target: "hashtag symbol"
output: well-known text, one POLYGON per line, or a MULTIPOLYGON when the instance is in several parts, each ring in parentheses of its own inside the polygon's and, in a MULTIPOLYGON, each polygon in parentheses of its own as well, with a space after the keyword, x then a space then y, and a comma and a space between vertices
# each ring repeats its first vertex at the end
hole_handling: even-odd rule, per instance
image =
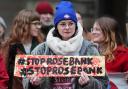
POLYGON ((25 59, 19 59, 18 62, 19 65, 24 65, 25 63, 25 59))
POLYGON ((23 78, 24 77, 26 76, 26 68, 22 68, 24 69, 21 69, 20 74, 23 78))

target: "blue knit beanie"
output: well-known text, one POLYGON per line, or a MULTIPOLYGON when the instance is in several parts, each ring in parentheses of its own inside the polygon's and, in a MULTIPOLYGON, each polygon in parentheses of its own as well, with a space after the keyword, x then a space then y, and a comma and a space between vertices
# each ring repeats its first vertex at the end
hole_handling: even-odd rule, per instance
POLYGON ((60 21, 65 20, 71 20, 75 22, 76 24, 77 22, 76 13, 71 2, 66 0, 61 0, 61 2, 56 6, 56 10, 54 18, 54 25, 56 26, 60 21))

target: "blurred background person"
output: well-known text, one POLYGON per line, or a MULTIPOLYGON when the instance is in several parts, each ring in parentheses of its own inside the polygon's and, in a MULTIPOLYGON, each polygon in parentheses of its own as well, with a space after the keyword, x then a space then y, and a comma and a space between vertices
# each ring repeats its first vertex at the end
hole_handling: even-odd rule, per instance
POLYGON ((2 46, 5 40, 5 32, 7 28, 7 27, 3 18, 1 16, 0 19, 0 67, 1 65, 0 72, 0 89, 8 89, 8 82, 9 78, 7 72, 6 65, 5 67, 5 62, 4 61, 6 60, 3 59, 3 55, 1 55, 2 53, 2 46))
POLYGON ((92 39, 91 32, 89 32, 89 29, 88 31, 83 21, 82 15, 81 15, 79 11, 78 12, 77 10, 76 15, 78 22, 80 22, 81 26, 82 24, 83 30, 83 37, 88 40, 91 40, 92 39))
MULTIPOLYGON (((121 37, 120 34, 117 30, 121 29, 120 28, 118 23, 115 19, 108 17, 101 17, 97 19, 94 24, 92 30, 92 34, 93 38, 92 40, 93 42, 98 44, 98 48, 101 55, 105 56, 106 60, 106 69, 108 73, 118 73, 116 74, 121 73, 128 72, 128 48, 124 45, 121 37)), ((117 87, 112 84, 111 87, 111 89, 118 89, 117 87)), ((125 79, 125 76, 124 77, 125 79)))
POLYGON ((77 11, 76 14, 77 19, 79 23, 83 26, 83 19, 79 11, 77 11))
POLYGON ((5 32, 7 28, 7 26, 3 18, 1 16, 0 19, 0 47, 1 45, 5 40, 5 32))
POLYGON ((30 54, 30 53, 39 43, 43 42, 43 37, 40 31, 41 25, 40 19, 40 15, 36 12, 32 10, 23 9, 25 10, 21 10, 15 17, 12 24, 11 33, 9 38, 5 44, 3 48, 4 52, 3 50, 4 54, 3 52, 4 57, 6 60, 7 67, 9 76, 9 89, 23 89, 23 85, 22 82, 24 83, 25 81, 23 82, 21 78, 16 77, 15 78, 13 74, 14 70, 15 60, 15 56, 18 54, 30 54))
POLYGON ((53 26, 53 21, 54 11, 52 5, 47 1, 43 1, 38 3, 37 4, 35 8, 35 9, 40 15, 40 20, 42 24, 41 31, 45 37, 46 37, 49 31, 53 26))

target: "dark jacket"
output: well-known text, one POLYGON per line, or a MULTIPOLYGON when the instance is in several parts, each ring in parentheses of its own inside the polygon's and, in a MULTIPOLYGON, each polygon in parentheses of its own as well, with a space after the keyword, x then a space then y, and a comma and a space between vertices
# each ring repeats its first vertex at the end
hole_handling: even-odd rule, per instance
MULTIPOLYGON (((14 72, 15 60, 15 56, 18 54, 26 54, 24 47, 21 43, 16 43, 14 44, 9 46, 8 62, 7 64, 8 66, 9 80, 9 86, 8 84, 9 89, 23 89, 22 80, 21 78, 14 77, 13 72, 14 72)), ((39 44, 34 38, 32 41, 31 51, 39 44)))

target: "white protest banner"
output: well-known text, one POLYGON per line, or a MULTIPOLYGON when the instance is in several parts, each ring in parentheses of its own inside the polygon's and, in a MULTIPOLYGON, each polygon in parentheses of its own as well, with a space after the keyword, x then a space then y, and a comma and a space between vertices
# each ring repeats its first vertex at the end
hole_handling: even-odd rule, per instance
POLYGON ((14 76, 23 77, 30 77, 34 75, 38 76, 39 77, 73 77, 80 76, 81 72, 83 71, 87 73, 87 75, 92 76, 104 76, 105 74, 105 60, 104 56, 69 56, 51 55, 18 55, 16 56, 15 65, 14 76))

